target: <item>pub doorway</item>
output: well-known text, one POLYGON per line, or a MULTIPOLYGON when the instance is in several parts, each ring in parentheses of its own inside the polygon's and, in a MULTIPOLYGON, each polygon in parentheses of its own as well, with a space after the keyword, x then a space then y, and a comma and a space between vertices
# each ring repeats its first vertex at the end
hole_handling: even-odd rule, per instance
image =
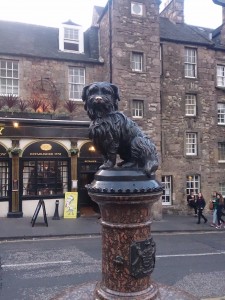
POLYGON ((80 150, 80 154, 78 160, 78 209, 80 216, 91 216, 99 214, 99 209, 97 203, 93 202, 88 194, 87 190, 85 186, 93 181, 95 173, 98 171, 99 167, 103 162, 101 154, 96 150, 91 142, 87 142, 82 146, 80 150))

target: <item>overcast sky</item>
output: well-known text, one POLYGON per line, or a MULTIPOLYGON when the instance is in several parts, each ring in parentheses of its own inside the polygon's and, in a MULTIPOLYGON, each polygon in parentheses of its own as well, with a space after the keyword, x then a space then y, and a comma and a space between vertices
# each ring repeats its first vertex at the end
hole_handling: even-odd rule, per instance
MULTIPOLYGON (((90 26, 92 17, 92 10, 94 5, 103 6, 107 3, 107 0, 0 0, 0 19, 3 20, 15 21, 48 26, 58 27, 60 23, 64 22, 70 19, 74 22, 81 25, 86 29, 90 26)), ((219 5, 214 4, 212 0, 185 0, 185 22, 189 24, 212 28, 218 27, 222 22, 222 9, 219 5)))

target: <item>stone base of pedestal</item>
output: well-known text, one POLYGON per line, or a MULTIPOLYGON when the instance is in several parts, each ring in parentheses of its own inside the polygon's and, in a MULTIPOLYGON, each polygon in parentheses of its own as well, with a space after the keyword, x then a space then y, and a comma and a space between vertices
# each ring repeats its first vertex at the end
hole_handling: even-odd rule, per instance
MULTIPOLYGON (((97 298, 99 297, 95 295, 96 291, 96 282, 94 283, 89 283, 81 285, 78 286, 67 290, 52 299, 53 300, 91 300, 106 299, 119 300, 123 299, 132 300, 141 300, 139 299, 148 300, 199 300, 199 298, 189 294, 183 291, 178 290, 172 287, 155 284, 153 288, 157 288, 157 294, 153 295, 153 294, 147 298, 140 298, 140 295, 135 296, 128 293, 126 297, 125 296, 121 298, 118 294, 118 296, 112 295, 112 297, 110 298, 97 298)), ((110 295, 108 294, 107 293, 107 297, 110 295)), ((98 289, 98 285, 97 283, 97 287, 98 289)))
POLYGON ((113 291, 103 287, 102 289, 101 284, 102 283, 98 283, 96 286, 94 293, 94 298, 92 299, 99 300, 119 300, 117 299, 124 300, 130 299, 137 300, 154 300, 158 299, 159 293, 158 286, 155 284, 151 284, 149 288, 145 290, 139 292, 135 292, 125 293, 113 291))

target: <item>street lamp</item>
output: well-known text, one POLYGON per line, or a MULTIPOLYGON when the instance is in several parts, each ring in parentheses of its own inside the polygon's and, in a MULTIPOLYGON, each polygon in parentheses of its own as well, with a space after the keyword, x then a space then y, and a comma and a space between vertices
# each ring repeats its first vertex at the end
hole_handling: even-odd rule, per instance
POLYGON ((213 0, 214 3, 221 6, 225 7, 225 0, 213 0))

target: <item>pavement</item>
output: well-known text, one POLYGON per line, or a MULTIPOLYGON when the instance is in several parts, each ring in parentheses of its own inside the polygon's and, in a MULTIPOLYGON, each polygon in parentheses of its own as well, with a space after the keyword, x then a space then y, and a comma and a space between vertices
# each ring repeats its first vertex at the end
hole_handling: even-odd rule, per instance
MULTIPOLYGON (((58 220, 54 220, 49 216, 47 217, 48 227, 44 221, 44 219, 41 215, 39 215, 33 227, 31 223, 31 218, 24 217, 22 218, 0 218, 0 240, 40 238, 52 237, 81 236, 86 236, 101 235, 101 226, 99 216, 80 217, 75 219, 67 219, 61 218, 58 220)), ((158 221, 153 220, 151 226, 152 234, 157 233, 190 232, 196 232, 225 231, 225 229, 217 229, 209 225, 212 219, 212 215, 207 216, 208 222, 206 223, 196 224, 197 218, 191 215, 186 216, 174 215, 163 215, 162 220, 158 221)))
MULTIPOLYGON (((89 236, 99 236, 101 233, 101 227, 99 215, 94 215, 96 216, 81 217, 74 219, 67 219, 61 218, 58 220, 54 220, 49 215, 47 218, 48 225, 47 227, 43 216, 38 216, 38 217, 33 227, 30 219, 33 219, 25 217, 21 218, 0 218, 0 242, 3 241, 19 239, 31 239, 78 236, 76 237, 89 236)), ((152 234, 181 233, 196 233, 218 231, 225 231, 225 228, 219 229, 209 226, 212 219, 212 215, 205 216, 209 219, 207 223, 196 224, 197 222, 197 217, 190 215, 186 216, 174 215, 163 215, 162 220, 158 221, 153 220, 151 227, 152 234)), ((225 296, 214 298, 205 298, 201 300, 225 300, 225 296)))

